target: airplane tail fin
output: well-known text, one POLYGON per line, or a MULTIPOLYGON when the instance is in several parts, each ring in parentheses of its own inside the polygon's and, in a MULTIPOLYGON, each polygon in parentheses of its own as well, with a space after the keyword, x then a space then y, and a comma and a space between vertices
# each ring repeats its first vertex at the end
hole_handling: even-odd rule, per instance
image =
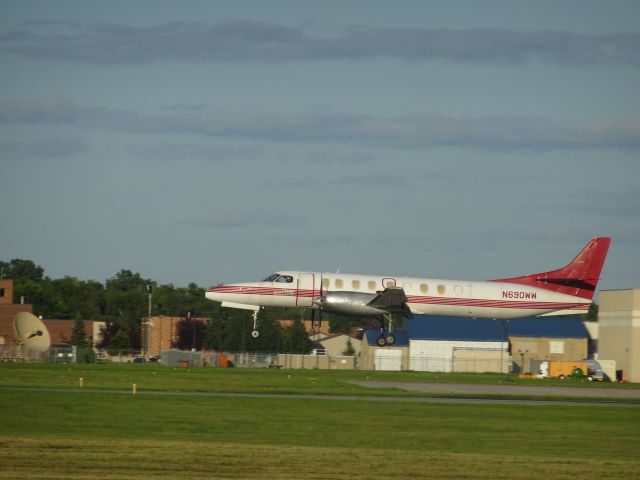
POLYGON ((590 241, 584 249, 577 255, 573 261, 566 266, 557 270, 519 277, 500 279, 495 281, 527 285, 576 296, 592 300, 611 241, 611 237, 596 237, 590 241))

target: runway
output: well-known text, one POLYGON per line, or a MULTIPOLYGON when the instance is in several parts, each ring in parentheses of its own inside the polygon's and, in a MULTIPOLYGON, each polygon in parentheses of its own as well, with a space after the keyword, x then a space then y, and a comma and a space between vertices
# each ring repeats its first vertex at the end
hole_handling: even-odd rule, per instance
MULTIPOLYGON (((635 389, 633 395, 627 396, 588 397, 584 399, 554 399, 549 397, 570 396, 574 398, 580 397, 574 392, 579 388, 563 387, 557 388, 572 390, 570 394, 558 392, 554 387, 542 387, 554 389, 555 393, 533 393, 529 390, 523 391, 517 386, 446 384, 395 382, 369 382, 351 381, 351 383, 371 388, 390 388, 436 395, 520 395, 524 396, 539 395, 540 399, 524 398, 494 398, 465 396, 459 397, 439 396, 435 397, 423 396, 352 395, 294 394, 260 393, 203 392, 143 390, 138 389, 135 395, 152 396, 239 398, 301 399, 336 401, 359 401, 461 404, 528 405, 537 406, 556 405, 615 407, 640 407, 640 390, 635 389), (611 401, 606 398, 618 398, 621 400, 611 401), (501 386, 510 390, 503 393, 501 386)), ((133 395, 131 390, 107 389, 0 387, 0 391, 42 392, 84 394, 110 394, 133 395)), ((606 389, 607 393, 613 391, 623 391, 616 389, 606 389)))
POLYGON ((543 386, 504 385, 486 384, 462 384, 384 381, 349 381, 349 383, 371 388, 391 388, 414 392, 419 392, 428 394, 451 395, 459 394, 466 395, 499 395, 522 396, 538 396, 542 399, 552 397, 571 397, 583 399, 627 399, 634 400, 640 403, 640 389, 624 388, 543 386))

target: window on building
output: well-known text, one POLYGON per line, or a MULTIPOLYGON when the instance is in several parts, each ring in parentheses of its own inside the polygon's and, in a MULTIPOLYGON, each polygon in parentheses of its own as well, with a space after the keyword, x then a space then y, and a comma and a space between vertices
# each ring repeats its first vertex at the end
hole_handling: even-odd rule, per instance
POLYGON ((5 295, 5 290, 4 288, 0 288, 0 297, 4 297, 5 295))
POLYGON ((420 291, 423 293, 427 293, 428 291, 428 285, 424 283, 423 282, 420 286, 420 291))
POLYGON ((360 280, 353 280, 352 283, 352 288, 356 290, 360 289, 360 280))
POLYGON ((549 343, 549 353, 552 354, 564 354, 564 341, 551 340, 549 343))

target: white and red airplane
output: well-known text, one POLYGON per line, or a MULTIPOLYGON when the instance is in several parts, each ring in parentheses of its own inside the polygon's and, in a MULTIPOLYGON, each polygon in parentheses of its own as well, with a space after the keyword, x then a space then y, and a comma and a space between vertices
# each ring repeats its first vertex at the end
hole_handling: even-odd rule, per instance
POLYGON ((557 270, 518 277, 484 281, 443 280, 439 279, 293 271, 279 271, 258 282, 222 284, 208 290, 205 295, 207 299, 221 303, 223 307, 253 310, 254 329, 252 335, 258 337, 257 313, 261 307, 301 308, 316 311, 385 319, 389 322, 388 330, 376 342, 381 346, 394 344, 392 315, 398 313, 405 315, 420 314, 506 319, 512 319, 530 316, 585 313, 590 306, 611 241, 611 237, 598 237, 591 240, 570 264, 557 270))

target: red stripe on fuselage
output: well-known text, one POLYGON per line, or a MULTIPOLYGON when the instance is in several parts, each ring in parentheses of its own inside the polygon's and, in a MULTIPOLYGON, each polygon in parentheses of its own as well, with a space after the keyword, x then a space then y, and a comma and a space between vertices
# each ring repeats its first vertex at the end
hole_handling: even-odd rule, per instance
MULTIPOLYGON (((420 296, 407 296, 408 305, 415 304, 472 307, 543 310, 580 309, 588 309, 588 305, 583 303, 565 302, 520 301, 514 300, 484 299, 420 296)), ((208 290, 213 293, 254 295, 277 296, 295 296, 309 298, 320 298, 320 290, 299 290, 295 288, 280 288, 253 286, 244 286, 224 285, 208 290)))

